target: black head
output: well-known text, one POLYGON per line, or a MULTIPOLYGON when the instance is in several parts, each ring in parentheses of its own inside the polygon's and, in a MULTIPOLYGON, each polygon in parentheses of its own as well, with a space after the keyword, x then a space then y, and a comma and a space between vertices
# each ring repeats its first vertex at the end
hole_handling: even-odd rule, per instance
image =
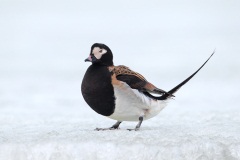
POLYGON ((96 43, 92 45, 89 57, 86 60, 85 58, 85 62, 92 62, 94 64, 110 66, 113 65, 113 56, 111 51, 109 47, 104 44, 98 43, 96 43))

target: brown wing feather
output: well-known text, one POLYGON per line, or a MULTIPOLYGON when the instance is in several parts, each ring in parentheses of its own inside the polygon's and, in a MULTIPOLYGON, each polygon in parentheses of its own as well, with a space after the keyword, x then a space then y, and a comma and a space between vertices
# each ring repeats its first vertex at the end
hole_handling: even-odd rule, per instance
POLYGON ((138 73, 133 71, 129 68, 123 65, 118 65, 120 66, 114 66, 114 74, 115 72, 116 76, 121 75, 131 75, 137 77, 142 80, 145 81, 147 81, 142 75, 138 73))
POLYGON ((115 74, 117 79, 121 81, 126 82, 130 87, 134 89, 138 89, 139 91, 146 92, 146 91, 149 92, 158 94, 162 95, 163 94, 168 94, 167 92, 156 87, 152 84, 147 81, 142 75, 134 71, 133 71, 129 68, 125 66, 121 65, 117 66, 113 66, 109 67, 109 70, 114 74, 115 74))

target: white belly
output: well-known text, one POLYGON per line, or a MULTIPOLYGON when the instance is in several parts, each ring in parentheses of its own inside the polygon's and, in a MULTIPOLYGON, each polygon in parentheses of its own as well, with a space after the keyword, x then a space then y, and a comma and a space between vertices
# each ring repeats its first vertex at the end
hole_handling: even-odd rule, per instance
POLYGON ((135 89, 130 88, 125 82, 121 82, 121 84, 119 85, 114 85, 114 91, 116 99, 115 104, 115 110, 113 114, 108 117, 119 121, 139 121, 139 117, 142 116, 144 117, 144 120, 151 118, 155 116, 167 105, 167 101, 154 100, 146 96, 142 93, 135 89))

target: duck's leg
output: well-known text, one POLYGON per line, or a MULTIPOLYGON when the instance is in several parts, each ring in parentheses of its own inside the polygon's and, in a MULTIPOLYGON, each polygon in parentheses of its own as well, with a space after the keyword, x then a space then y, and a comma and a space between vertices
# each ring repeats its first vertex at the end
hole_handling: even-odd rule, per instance
POLYGON ((119 125, 123 122, 122 121, 118 121, 111 127, 109 128, 115 129, 119 129, 119 125))
POLYGON ((130 131, 134 130, 137 131, 139 130, 141 125, 143 121, 143 116, 141 116, 140 118, 139 116, 139 121, 135 128, 136 129, 127 129, 130 131))
POLYGON ((104 130, 112 130, 119 129, 119 125, 123 122, 121 121, 117 121, 112 127, 108 128, 98 128, 94 129, 97 131, 104 130))

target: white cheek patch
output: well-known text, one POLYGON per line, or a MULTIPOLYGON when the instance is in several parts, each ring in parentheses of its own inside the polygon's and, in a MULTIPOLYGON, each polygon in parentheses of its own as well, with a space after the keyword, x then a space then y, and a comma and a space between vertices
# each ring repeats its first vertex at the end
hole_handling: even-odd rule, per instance
POLYGON ((95 47, 92 52, 97 59, 101 59, 102 55, 106 54, 107 52, 107 50, 99 48, 100 47, 95 47))
POLYGON ((108 50, 102 49, 102 50, 102 55, 108 52, 106 51, 108 50))

